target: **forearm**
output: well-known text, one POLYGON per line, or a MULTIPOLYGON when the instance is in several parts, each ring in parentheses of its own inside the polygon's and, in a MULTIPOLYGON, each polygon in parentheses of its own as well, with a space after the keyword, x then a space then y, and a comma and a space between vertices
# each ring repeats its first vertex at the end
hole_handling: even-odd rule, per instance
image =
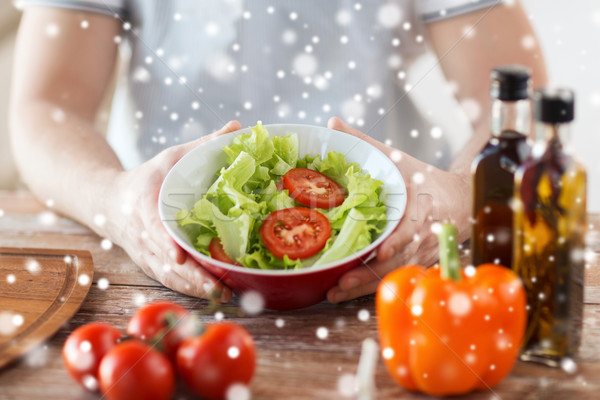
POLYGON ((30 7, 24 12, 16 41, 14 70, 9 117, 13 154, 24 181, 41 201, 52 200, 54 209, 95 229, 100 235, 108 236, 110 219, 108 215, 104 227, 94 223, 94 216, 107 213, 109 201, 113 201, 106 188, 114 189, 117 176, 122 169, 118 159, 106 141, 94 128, 94 122, 101 103, 108 91, 115 67, 117 51, 114 38, 121 30, 118 20, 92 13, 82 13, 49 7, 30 7), (47 35, 44 28, 53 23, 60 27, 60 35, 47 35), (94 29, 81 29, 83 19, 94 29))
POLYGON ((25 103, 13 104, 10 117, 13 152, 23 180, 42 202, 51 199, 55 210, 89 226, 102 236, 109 236, 109 217, 105 225, 94 224, 95 215, 106 215, 111 201, 107 188, 114 189, 118 176, 123 170, 117 157, 100 133, 95 130, 90 119, 79 117, 76 113, 60 108, 51 102, 40 100, 36 100, 25 103))
POLYGON ((531 68, 533 82, 535 87, 544 86, 548 80, 542 54, 537 42, 530 48, 526 48, 521 45, 523 37, 535 37, 535 33, 520 4, 516 2, 510 5, 506 4, 470 13, 453 18, 429 24, 428 29, 429 38, 433 48, 440 60, 440 64, 447 79, 456 83, 458 89, 456 95, 458 102, 474 102, 479 108, 477 115, 471 115, 471 122, 473 126, 473 134, 466 145, 460 152, 452 164, 450 170, 464 176, 469 175, 471 162, 489 138, 491 125, 490 71, 497 66, 505 64, 520 64, 531 68), (465 27, 473 29, 474 35, 464 36, 465 27))

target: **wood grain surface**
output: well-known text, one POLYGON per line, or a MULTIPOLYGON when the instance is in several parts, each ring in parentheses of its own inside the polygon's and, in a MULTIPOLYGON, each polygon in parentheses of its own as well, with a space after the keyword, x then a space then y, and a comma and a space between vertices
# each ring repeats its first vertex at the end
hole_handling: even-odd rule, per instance
MULTIPOLYGON (((143 301, 172 300, 199 313, 205 322, 215 321, 215 314, 208 310, 209 302, 176 293, 145 276, 118 246, 105 251, 100 244, 102 239, 80 225, 61 217, 49 218, 49 211, 26 193, 0 193, 0 245, 16 247, 64 248, 91 251, 95 266, 94 281, 87 297, 74 317, 60 329, 56 335, 18 362, 0 370, 0 400, 69 399, 100 399, 101 395, 85 391, 72 381, 63 366, 59 353, 67 335, 77 327, 91 321, 106 321, 124 330, 129 318, 143 301), (108 280, 109 288, 101 289, 97 282, 104 278, 108 280)), ((237 298, 224 307, 225 318, 244 325, 254 337, 257 345, 258 361, 256 373, 250 387, 252 399, 347 399, 339 387, 348 375, 356 372, 362 341, 366 338, 377 338, 376 321, 373 296, 368 296, 335 306, 326 302, 302 310, 278 312, 266 311, 255 317, 238 317, 239 305, 237 298), (319 327, 328 328, 328 337, 323 340, 315 336, 319 327), (357 313, 365 309, 369 315, 366 320, 360 319, 357 313)), ((528 363, 519 362, 508 377, 491 391, 479 392, 456 398, 465 399, 600 399, 600 215, 591 215, 589 221, 585 297, 583 341, 577 359, 577 371, 572 373, 528 363)), ((429 397, 403 390, 388 375, 380 359, 376 373, 376 399, 425 399, 429 397)), ((193 399, 193 395, 180 387, 174 399, 193 399)), ((0 271, 0 281, 7 280, 0 271)))
POLYGON ((91 285, 94 270, 91 255, 88 251, 74 251, 51 249, 0 248, 0 275, 5 277, 0 283, 0 312, 2 316, 0 323, 0 368, 30 351, 56 333, 76 312, 85 298, 91 285), (17 318, 17 323, 12 322, 13 318, 17 318))

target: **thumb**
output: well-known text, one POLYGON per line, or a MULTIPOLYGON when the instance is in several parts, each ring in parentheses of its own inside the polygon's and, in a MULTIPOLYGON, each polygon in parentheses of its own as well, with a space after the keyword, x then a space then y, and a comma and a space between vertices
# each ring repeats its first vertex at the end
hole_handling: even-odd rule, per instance
POLYGON ((241 124, 236 120, 232 120, 227 123, 220 129, 208 135, 206 135, 181 145, 181 149, 184 154, 196 147, 200 144, 224 134, 235 131, 241 129, 241 124))
POLYGON ((367 142, 385 153, 386 146, 382 143, 374 139, 368 135, 348 125, 344 121, 337 117, 333 117, 328 120, 327 127, 330 129, 341 131, 349 134, 367 142))
POLYGON ((358 130, 351 127, 338 117, 332 117, 328 120, 327 127, 330 129, 341 131, 358 137, 362 139, 366 135, 358 130))
POLYGON ((211 134, 204 137, 205 141, 210 139, 227 133, 236 131, 242 128, 242 127, 239 121, 235 120, 231 120, 222 127, 222 128, 215 132, 211 134))

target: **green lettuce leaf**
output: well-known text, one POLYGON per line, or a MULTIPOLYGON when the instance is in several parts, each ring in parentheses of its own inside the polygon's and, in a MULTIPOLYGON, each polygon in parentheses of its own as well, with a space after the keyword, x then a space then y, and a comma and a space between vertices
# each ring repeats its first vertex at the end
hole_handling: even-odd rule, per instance
POLYGON ((276 136, 272 138, 273 142, 274 150, 275 154, 282 160, 292 167, 295 167, 298 160, 298 153, 299 147, 298 138, 297 134, 293 133, 285 136, 276 136))
POLYGON ((290 169, 295 168, 298 160, 298 150, 299 146, 298 142, 298 138, 296 134, 292 134, 285 136, 276 136, 271 139, 273 140, 274 152, 273 157, 266 163, 270 168, 270 172, 274 175, 281 176, 288 172, 290 169))
POLYGON ((253 246, 253 251, 239 259, 242 265, 252 268, 265 269, 293 269, 300 268, 302 264, 302 260, 293 260, 286 256, 282 259, 276 257, 261 244, 257 244, 256 246, 253 246))
POLYGON ((373 240, 375 235, 381 232, 380 221, 385 222, 385 207, 382 206, 377 209, 371 208, 363 210, 359 208, 354 208, 350 210, 339 233, 329 248, 323 252, 319 259, 313 265, 321 265, 344 258, 368 246, 373 240))
POLYGON ((379 205, 379 196, 380 188, 383 184, 381 181, 371 178, 370 175, 363 173, 354 165, 349 165, 345 173, 346 189, 347 194, 345 200, 340 206, 330 209, 321 211, 328 217, 333 226, 340 220, 344 219, 347 212, 355 207, 361 206, 366 207, 373 207, 379 205))
POLYGON ((215 193, 219 185, 224 181, 229 181, 234 188, 239 189, 254 175, 256 167, 256 160, 249 154, 247 152, 241 151, 227 168, 222 168, 216 181, 208 189, 207 194, 215 193))
MULTIPOLYGON (((355 171, 360 171, 360 168, 357 163, 346 163, 344 155, 338 152, 332 151, 331 150, 323 160, 319 160, 316 165, 314 165, 315 169, 331 178, 347 190, 349 183, 348 178, 349 170, 352 166, 354 171, 350 173, 351 175, 355 171)), ((315 164, 314 160, 313 164, 315 164)))
POLYGON ((211 221, 227 255, 235 260, 245 254, 248 246, 249 238, 249 234, 252 229, 254 221, 248 212, 240 211, 232 215, 226 215, 222 213, 216 205, 212 203, 206 198, 203 198, 194 205, 193 213, 198 219, 211 221))
POLYGON ((233 139, 232 145, 222 148, 228 157, 227 162, 231 165, 236 158, 243 151, 251 155, 259 165, 272 158, 274 151, 274 145, 272 140, 269 136, 268 132, 260 123, 251 128, 252 133, 240 135, 233 139))

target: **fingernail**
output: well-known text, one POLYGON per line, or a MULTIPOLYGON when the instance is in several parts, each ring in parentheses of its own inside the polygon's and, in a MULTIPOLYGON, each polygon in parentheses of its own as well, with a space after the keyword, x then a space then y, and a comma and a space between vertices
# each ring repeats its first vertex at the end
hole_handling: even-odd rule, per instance
POLYGON ((361 284, 361 280, 355 277, 350 277, 346 279, 344 279, 340 282, 340 286, 344 291, 348 291, 357 287, 361 284))
POLYGON ((333 296, 333 303, 338 303, 344 301, 348 296, 348 294, 346 292, 340 291, 333 296))

